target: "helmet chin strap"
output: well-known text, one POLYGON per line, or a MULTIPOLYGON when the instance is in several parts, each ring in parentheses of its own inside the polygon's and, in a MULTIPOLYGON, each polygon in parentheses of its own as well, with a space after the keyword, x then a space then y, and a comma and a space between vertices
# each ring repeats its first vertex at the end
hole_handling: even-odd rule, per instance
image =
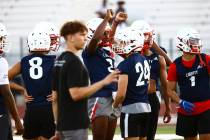
POLYGON ((142 56, 144 54, 146 50, 150 48, 150 45, 147 43, 145 43, 141 51, 142 56))

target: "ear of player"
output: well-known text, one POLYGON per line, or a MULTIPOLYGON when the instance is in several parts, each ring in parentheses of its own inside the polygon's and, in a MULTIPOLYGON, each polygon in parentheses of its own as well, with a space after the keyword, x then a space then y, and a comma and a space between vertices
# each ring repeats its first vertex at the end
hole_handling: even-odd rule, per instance
POLYGON ((59 32, 55 25, 51 23, 47 22, 41 22, 37 24, 34 29, 28 36, 28 41, 27 39, 29 51, 32 52, 42 52, 57 51, 59 49, 60 41, 60 37, 59 32))

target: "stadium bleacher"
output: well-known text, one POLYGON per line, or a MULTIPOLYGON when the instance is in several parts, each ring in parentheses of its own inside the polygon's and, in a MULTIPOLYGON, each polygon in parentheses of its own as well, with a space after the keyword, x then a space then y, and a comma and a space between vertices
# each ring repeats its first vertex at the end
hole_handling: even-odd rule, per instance
MULTIPOLYGON (((154 25, 157 33, 161 35, 161 40, 160 44, 168 50, 170 49, 169 39, 174 39, 177 30, 184 26, 190 26, 194 27, 199 30, 203 39, 204 49, 205 51, 210 45, 210 33, 210 0, 146 0, 148 1, 140 0, 127 0, 126 4, 126 8, 129 15, 130 22, 136 19, 143 18, 147 19, 150 23, 154 25)), ((0 15, 0 21, 4 23, 7 27, 9 31, 13 45, 15 44, 15 46, 13 54, 20 51, 20 38, 25 38, 29 32, 37 22, 46 20, 54 23, 59 26, 66 20, 74 19, 87 20, 95 16, 94 12, 100 3, 100 0, 90 0, 86 1, 78 0, 35 0, 2 0, 0 7, 1 10, 0 15)), ((110 1, 109 7, 113 7, 113 1, 110 1)), ((175 46, 173 49, 176 50, 175 46)), ((206 51, 210 52, 210 50, 206 51)))

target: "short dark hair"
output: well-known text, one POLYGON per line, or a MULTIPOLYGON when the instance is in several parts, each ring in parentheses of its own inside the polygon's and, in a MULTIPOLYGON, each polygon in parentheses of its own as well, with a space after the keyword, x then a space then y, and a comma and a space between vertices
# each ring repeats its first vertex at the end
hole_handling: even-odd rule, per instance
POLYGON ((79 32, 84 32, 86 31, 87 33, 88 29, 87 28, 82 22, 78 21, 69 21, 65 23, 64 23, 60 30, 60 35, 66 39, 67 35, 72 35, 79 32))

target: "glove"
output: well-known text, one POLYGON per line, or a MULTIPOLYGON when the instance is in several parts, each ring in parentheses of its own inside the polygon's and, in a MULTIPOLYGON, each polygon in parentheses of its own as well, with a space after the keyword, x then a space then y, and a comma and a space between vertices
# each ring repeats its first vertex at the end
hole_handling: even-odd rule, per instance
POLYGON ((116 118, 120 117, 121 111, 121 107, 114 108, 112 104, 112 112, 110 116, 114 118, 116 118))
POLYGON ((188 113, 192 113, 195 107, 194 104, 191 103, 184 100, 180 100, 179 105, 179 106, 183 109, 188 113))

